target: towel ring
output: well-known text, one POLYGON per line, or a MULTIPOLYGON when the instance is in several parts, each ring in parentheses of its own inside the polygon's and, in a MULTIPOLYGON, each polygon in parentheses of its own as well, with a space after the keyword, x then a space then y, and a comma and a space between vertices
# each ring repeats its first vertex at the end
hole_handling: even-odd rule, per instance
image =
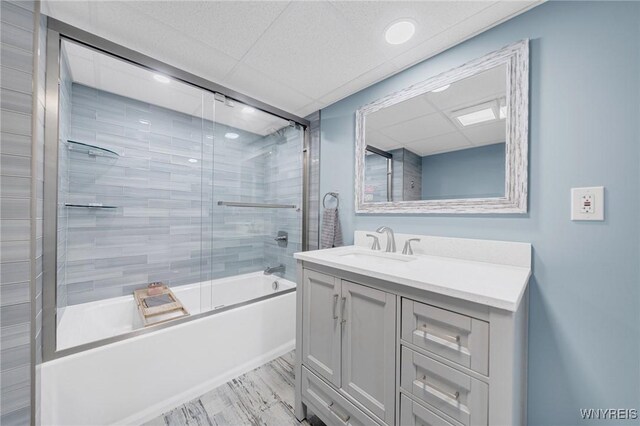
POLYGON ((322 203, 323 204, 323 208, 327 208, 326 203, 326 199, 329 195, 330 196, 336 199, 336 204, 337 202, 336 208, 340 207, 339 206, 339 200, 338 193, 334 192, 328 192, 324 195, 322 203))

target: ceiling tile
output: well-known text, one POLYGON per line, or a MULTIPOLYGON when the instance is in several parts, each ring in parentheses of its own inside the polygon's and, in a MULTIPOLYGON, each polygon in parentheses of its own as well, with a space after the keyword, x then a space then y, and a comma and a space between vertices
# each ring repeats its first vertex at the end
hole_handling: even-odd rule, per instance
POLYGON ((291 4, 247 54, 243 62, 261 71, 272 78, 282 81, 313 98, 317 99, 383 63, 386 58, 371 54, 366 48, 369 34, 358 31, 329 2, 296 2, 291 4))
MULTIPOLYGON (((524 1, 516 0, 514 1, 499 1, 464 20, 450 27, 407 51, 396 56, 393 61, 400 69, 404 69, 435 55, 480 33, 533 7, 542 3, 541 1, 524 1)), ((478 55, 482 55, 489 52, 479 50, 478 55)), ((496 46, 497 49, 502 46, 496 46)))
POLYGON ((446 134, 437 136, 413 142, 406 145, 407 149, 421 156, 430 155, 443 152, 446 152, 473 147, 464 136, 458 132, 453 132, 446 134))
POLYGON ((407 143, 451 132, 455 130, 454 125, 447 119, 437 113, 419 117, 412 120, 406 121, 393 126, 387 127, 380 132, 396 140, 403 141, 407 143))
POLYGON ((463 129, 462 132, 472 143, 475 146, 489 145, 495 143, 505 142, 506 138, 506 124, 505 120, 497 120, 488 124, 471 126, 463 129))
POLYGON ((250 91, 256 98, 261 99, 270 98, 270 104, 279 108, 290 111, 294 111, 307 105, 313 101, 313 99, 301 93, 249 66, 240 64, 224 82, 227 86, 238 91, 250 91))
POLYGON ((228 55, 240 60, 249 49, 288 5, 290 1, 166 1, 160 6, 157 1, 132 1, 129 6, 142 12, 193 38, 198 38, 208 45, 215 48, 228 55))
POLYGON ((470 17, 495 3, 495 1, 333 1, 331 2, 350 23, 358 31, 368 34, 372 43, 369 47, 377 48, 375 54, 381 54, 389 59, 412 48, 446 30, 450 27, 470 17), (401 45, 389 45, 384 38, 384 32, 389 25, 396 21, 409 18, 416 23, 416 31, 411 40, 401 45))
POLYGON ((428 115, 436 111, 433 106, 426 102, 424 96, 418 96, 377 111, 367 116, 367 128, 380 129, 410 120, 423 115, 428 115))

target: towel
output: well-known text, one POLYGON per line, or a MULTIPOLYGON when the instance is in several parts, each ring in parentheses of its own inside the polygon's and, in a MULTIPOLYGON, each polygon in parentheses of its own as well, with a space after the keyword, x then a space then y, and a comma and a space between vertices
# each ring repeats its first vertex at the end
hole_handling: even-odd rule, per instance
POLYGON ((321 249, 343 246, 343 241, 342 234, 340 225, 338 209, 336 208, 326 208, 323 212, 323 226, 321 236, 321 249))

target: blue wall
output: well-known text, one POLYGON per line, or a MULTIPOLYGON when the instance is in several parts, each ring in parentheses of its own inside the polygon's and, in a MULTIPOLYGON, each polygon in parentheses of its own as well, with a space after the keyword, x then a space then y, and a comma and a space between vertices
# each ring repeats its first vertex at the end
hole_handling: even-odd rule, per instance
POLYGON ((504 196, 505 184, 505 143, 490 145, 431 155, 422 157, 422 199, 428 200, 437 199, 466 198, 497 197, 504 196))
POLYGON ((640 246, 639 242, 640 146, 640 2, 549 2, 405 71, 357 93, 322 110, 321 194, 331 190, 340 192, 342 222, 348 244, 354 229, 372 229, 381 224, 392 226, 397 232, 531 242, 534 248, 534 275, 531 282, 528 391, 530 424, 579 424, 579 408, 637 408, 640 400, 640 246), (380 97, 523 38, 531 38, 529 214, 508 216, 421 216, 355 215, 353 198, 354 110, 380 97), (601 185, 606 187, 605 222, 570 222, 570 187, 601 185))

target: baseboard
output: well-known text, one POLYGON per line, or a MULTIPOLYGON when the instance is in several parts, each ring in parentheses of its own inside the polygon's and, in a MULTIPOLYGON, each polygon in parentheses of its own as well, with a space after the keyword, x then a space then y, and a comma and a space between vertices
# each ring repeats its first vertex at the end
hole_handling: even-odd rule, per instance
POLYGON ((151 420, 185 403, 190 401, 227 382, 269 362, 295 349, 295 339, 253 359, 241 365, 199 385, 172 397, 159 402, 146 409, 119 421, 115 424, 128 425, 139 425, 151 420))

